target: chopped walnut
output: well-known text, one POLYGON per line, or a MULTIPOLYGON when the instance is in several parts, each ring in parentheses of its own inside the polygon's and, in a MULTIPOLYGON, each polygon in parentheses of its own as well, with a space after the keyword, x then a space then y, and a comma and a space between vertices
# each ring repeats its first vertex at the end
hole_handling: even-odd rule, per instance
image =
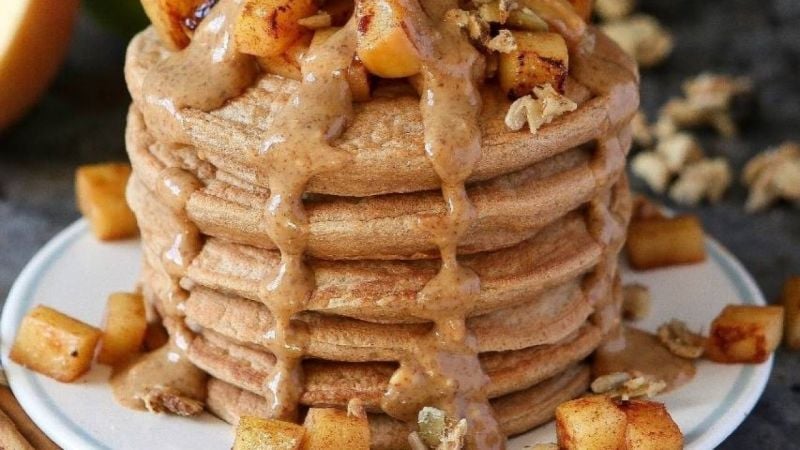
POLYGON ((527 123, 532 134, 537 132, 540 127, 565 113, 573 111, 577 108, 577 104, 568 98, 558 93, 551 85, 547 84, 543 87, 538 86, 534 88, 535 99, 530 95, 519 98, 511 104, 505 118, 505 125, 512 130, 519 131, 527 123))
POLYGON ((750 92, 752 88, 752 84, 748 78, 736 78, 724 75, 718 75, 705 73, 687 81, 683 84, 684 98, 675 98, 666 103, 662 109, 661 116, 670 121, 676 127, 692 127, 708 125, 716 129, 719 134, 725 137, 729 137, 737 134, 737 128, 730 111, 733 99, 737 96, 750 92))
POLYGON ((592 382, 591 387, 593 393, 606 395, 612 398, 618 398, 625 401, 635 398, 649 398, 654 396, 663 391, 666 387, 666 382, 659 380, 654 380, 644 376, 633 377, 629 374, 624 372, 617 372, 599 377, 592 382))
POLYGON ((166 412, 181 416, 193 416, 201 413, 204 408, 203 402, 195 399, 184 396, 181 392, 173 388, 161 386, 149 388, 141 399, 147 410, 153 413, 159 413, 166 412))
POLYGON ((649 67, 659 64, 669 55, 673 47, 673 39, 670 33, 664 28, 659 23, 655 18, 642 14, 637 14, 627 18, 607 23, 602 26, 603 31, 612 39, 619 44, 621 48, 633 57, 641 67, 649 67))
POLYGON ((779 199, 791 200, 800 206, 800 145, 794 142, 787 142, 775 149, 771 149, 756 156, 747 163, 744 169, 742 180, 750 190, 746 205, 746 211, 753 212, 764 210, 779 199))
POLYGON ((464 444, 468 429, 468 427, 466 419, 462 419, 457 422, 455 426, 448 429, 437 449, 438 450, 460 450, 464 448, 464 444))
POLYGON ((606 21, 612 21, 624 18, 630 15, 634 10, 636 6, 636 0, 596 0, 594 6, 594 10, 600 18, 606 21))
POLYGON ((666 189, 671 178, 672 174, 668 167, 664 157, 660 154, 653 151, 644 151, 636 155, 631 162, 631 169, 634 174, 643 180, 654 192, 663 193, 666 189))
POLYGON ((704 353, 706 338, 699 334, 692 332, 685 323, 679 320, 674 319, 658 327, 657 333, 660 341, 674 354, 681 357, 689 359, 697 359, 704 353))
POLYGON ((634 321, 642 320, 649 315, 651 308, 651 296, 649 288, 643 285, 637 284, 628 284, 623 287, 623 294, 622 315, 625 320, 634 321))
POLYGON ((654 134, 657 139, 666 139, 672 136, 678 132, 678 128, 674 121, 671 118, 664 114, 663 109, 652 129, 654 134))
POLYGON ((330 27, 332 24, 332 18, 326 11, 320 11, 314 15, 299 19, 297 22, 300 25, 311 30, 326 28, 330 27))
POLYGON ((510 31, 503 29, 505 30, 500 30, 498 34, 490 40, 487 44, 487 48, 501 53, 509 53, 517 49, 517 45, 515 40, 513 36, 510 31))
POLYGON ((677 180, 672 186, 669 192, 670 198, 677 203, 692 206, 699 204, 703 199, 707 199, 710 203, 717 203, 724 195, 731 183, 732 177, 731 168, 727 161, 721 158, 706 159, 690 164, 682 170, 677 180))
POLYGON ((656 147, 656 152, 663 156, 665 162, 668 168, 673 174, 678 172, 684 168, 686 164, 697 161, 703 158, 704 152, 698 141, 691 135, 687 133, 677 133, 659 141, 656 147))
POLYGON ((655 140, 646 116, 643 111, 640 110, 632 117, 631 122, 632 136, 635 143, 640 146, 646 148, 652 146, 655 140))
POLYGON ((451 9, 445 14, 445 19, 451 21, 459 27, 465 30, 470 39, 475 42, 484 46, 489 42, 490 27, 488 22, 481 17, 476 11, 468 11, 461 9, 451 9))

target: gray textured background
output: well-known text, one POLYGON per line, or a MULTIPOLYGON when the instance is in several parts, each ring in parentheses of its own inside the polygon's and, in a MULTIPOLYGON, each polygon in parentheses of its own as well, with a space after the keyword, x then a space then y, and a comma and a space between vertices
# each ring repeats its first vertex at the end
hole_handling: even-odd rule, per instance
MULTIPOLYGON (((124 159, 123 134, 128 98, 122 78, 125 41, 96 28, 89 19, 81 18, 66 66, 43 101, 26 119, 0 137, 0 299, 4 299, 13 280, 34 252, 52 236, 78 217, 73 200, 73 170, 81 163, 124 159)), ((676 34, 676 49, 665 65, 643 73, 643 105, 652 117, 666 99, 679 93, 681 80, 704 71, 750 75, 756 83, 756 93, 746 115, 740 138, 725 141, 705 132, 699 133, 709 154, 727 156, 738 170, 753 153, 787 139, 800 139, 800 0, 642 0, 642 10, 659 18, 676 34)), ((737 183, 722 204, 697 209, 708 231, 728 247, 751 271, 769 299, 776 298, 783 280, 791 274, 800 274, 800 210, 783 205, 758 216, 744 215, 742 206, 747 192, 737 183)), ((797 354, 779 351, 775 370, 764 397, 741 427, 720 447, 726 449, 777 449, 800 448, 800 365, 797 354)))

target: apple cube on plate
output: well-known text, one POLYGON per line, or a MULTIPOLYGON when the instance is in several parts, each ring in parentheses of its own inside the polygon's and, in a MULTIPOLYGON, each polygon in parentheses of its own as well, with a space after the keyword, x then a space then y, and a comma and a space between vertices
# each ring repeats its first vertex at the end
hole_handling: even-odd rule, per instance
POLYGON ((306 432, 302 448, 306 450, 339 450, 343 449, 356 450, 369 450, 370 434, 368 422, 366 415, 350 415, 347 411, 330 408, 310 408, 304 422, 306 432))
POLYGON ((363 0, 357 2, 355 14, 358 28, 357 55, 370 73, 385 78, 403 78, 418 74, 421 68, 421 61, 415 41, 419 38, 415 34, 417 27, 413 22, 413 14, 405 8, 412 3, 399 0, 363 0))
POLYGON ((19 329, 10 353, 10 358, 19 364, 50 377, 63 382, 73 381, 89 370, 93 359, 96 345, 102 334, 100 330, 46 306, 37 306, 24 317, 19 329))
POLYGON ((89 221, 91 230, 96 237, 102 240, 110 240, 127 238, 136 234, 138 229, 136 219, 126 201, 125 194, 127 183, 131 173, 131 165, 120 163, 108 163, 104 164, 86 165, 78 168, 76 172, 76 191, 78 207, 83 215, 89 221))
POLYGON ((125 360, 140 350, 147 330, 147 322, 144 301, 141 295, 130 293, 113 293, 108 297, 105 315, 105 325, 99 348, 97 360, 102 364, 114 365, 125 360))
POLYGON ((713 321, 707 342, 706 355, 710 360, 721 363, 760 363, 766 361, 779 344, 783 333, 783 322, 784 310, 782 306, 727 305, 723 310, 713 321))
POLYGON ((785 311, 785 341, 787 346, 794 350, 800 350, 800 276, 795 276, 787 280, 783 287, 782 298, 785 311))
POLYGON ((557 33, 545 32, 513 31, 512 35, 516 44, 516 50, 499 54, 498 69, 498 78, 501 89, 510 97, 520 97, 530 94, 535 87, 549 84, 560 93, 564 93, 564 85, 568 72, 569 59, 567 47, 563 37, 557 33))
POLYGON ((627 419, 627 425, 625 435, 625 449, 630 450, 679 450, 683 448, 683 434, 662 403, 640 400, 631 400, 618 403, 620 410, 624 412, 627 419))
POLYGON ((694 216, 682 216, 673 218, 636 220, 631 222, 628 232, 627 253, 630 264, 634 269, 641 270, 701 262, 706 258, 704 243, 704 232, 700 221, 694 216))
POLYGON ((625 413, 619 409, 615 402, 608 396, 598 395, 575 399, 561 404, 556 408, 556 431, 560 448, 567 450, 613 450, 625 448, 626 430, 627 419, 625 413))
POLYGON ((306 430, 301 426, 293 423, 250 416, 241 416, 236 431, 233 450, 299 450, 306 430))
POLYGON ((314 15, 317 11, 317 2, 313 0, 244 0, 240 14, 236 21, 234 31, 235 41, 240 52, 262 57, 275 56, 283 53, 304 34, 310 34, 309 30, 299 24, 298 20, 314 15))

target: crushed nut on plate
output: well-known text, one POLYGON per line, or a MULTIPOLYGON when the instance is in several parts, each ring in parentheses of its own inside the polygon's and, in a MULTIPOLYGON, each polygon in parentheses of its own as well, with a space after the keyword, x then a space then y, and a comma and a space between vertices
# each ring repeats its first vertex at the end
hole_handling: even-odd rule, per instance
POLYGON ((679 320, 674 319, 658 327, 657 334, 660 340, 674 355, 689 359, 697 359, 704 354, 706 338, 699 334, 692 332, 685 323, 679 320))
POLYGON ((655 66, 664 60, 671 53, 673 46, 673 39, 670 33, 653 17, 643 14, 637 14, 626 18, 604 24, 601 28, 612 39, 626 52, 634 58, 640 66, 647 67, 655 66))
POLYGON ((577 109, 577 104, 568 98, 558 93, 552 86, 548 84, 543 87, 538 86, 534 88, 535 99, 530 95, 518 98, 510 106, 505 118, 505 125, 512 130, 517 131, 523 128, 527 122, 531 133, 536 133, 541 126, 550 122, 563 114, 577 109))
POLYGON ((745 209, 749 212, 762 211, 780 199, 792 201, 800 206, 800 145, 794 142, 786 142, 775 149, 771 149, 756 156, 747 163, 743 172, 742 181, 750 190, 745 209))
POLYGON ((623 287, 623 296, 622 315, 625 320, 636 321, 646 318, 651 309, 651 295, 649 290, 646 286, 639 284, 628 284, 623 287))
POLYGON ((612 398, 618 398, 625 401, 635 398, 649 398, 654 396, 663 391, 666 387, 666 382, 659 380, 655 380, 642 376, 633 377, 629 374, 624 372, 617 372, 598 377, 591 384, 592 393, 606 395, 612 398))
POLYGON ((176 389, 162 386, 148 389, 142 399, 147 410, 153 413, 157 413, 168 412, 180 416, 193 416, 201 413, 204 408, 203 402, 187 397, 176 389))
POLYGON ((717 203, 724 195, 731 183, 732 177, 730 166, 726 160, 722 158, 706 159, 690 164, 682 170, 678 178, 669 191, 670 198, 677 203, 692 206, 699 204, 702 200, 706 199, 711 203, 717 203))

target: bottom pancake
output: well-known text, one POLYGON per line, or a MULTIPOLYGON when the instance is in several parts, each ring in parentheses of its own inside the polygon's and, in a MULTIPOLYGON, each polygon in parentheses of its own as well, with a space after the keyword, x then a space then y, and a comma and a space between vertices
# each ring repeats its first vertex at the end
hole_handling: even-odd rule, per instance
MULTIPOLYGON (((552 418, 556 407, 561 403, 585 393, 590 381, 590 371, 587 366, 577 365, 556 376, 528 389, 501 397, 491 402, 498 420, 504 433, 509 436, 520 434, 546 422, 552 418)), ((208 383, 207 407, 210 411, 229 423, 235 424, 241 416, 250 415, 265 417, 269 414, 265 398, 213 378, 208 383)), ((371 448, 375 450, 408 449, 407 437, 413 426, 393 419, 385 415, 380 414, 369 417, 371 436, 371 448)))

